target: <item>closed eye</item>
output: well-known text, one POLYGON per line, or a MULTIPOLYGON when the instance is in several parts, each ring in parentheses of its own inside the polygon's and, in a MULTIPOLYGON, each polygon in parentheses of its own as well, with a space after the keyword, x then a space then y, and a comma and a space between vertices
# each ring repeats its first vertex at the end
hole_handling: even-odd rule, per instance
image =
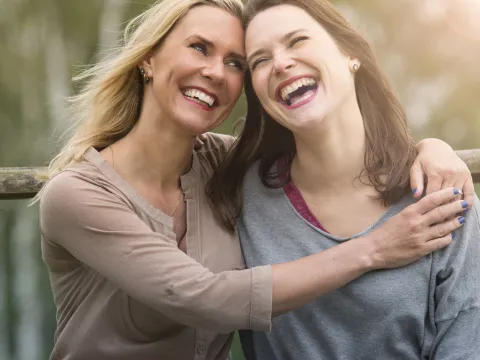
POLYGON ((252 70, 255 70, 256 67, 262 63, 269 60, 268 58, 260 58, 256 59, 256 60, 252 62, 251 67, 252 70))
POLYGON ((289 47, 291 47, 297 44, 298 43, 309 39, 309 37, 307 36, 300 36, 293 38, 289 43, 289 47))

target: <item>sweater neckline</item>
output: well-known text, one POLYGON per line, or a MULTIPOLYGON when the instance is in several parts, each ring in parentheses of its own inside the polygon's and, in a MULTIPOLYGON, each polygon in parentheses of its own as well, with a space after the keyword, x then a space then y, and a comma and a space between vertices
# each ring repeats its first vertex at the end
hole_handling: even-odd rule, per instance
MULTIPOLYGON (((173 218, 169 215, 149 202, 130 185, 104 158, 95 148, 91 147, 85 152, 85 159, 92 164, 107 178, 145 213, 152 219, 163 224, 173 230, 173 218)), ((181 188, 185 195, 185 200, 187 200, 187 192, 190 198, 193 195, 191 191, 185 191, 191 188, 195 183, 194 179, 199 167, 199 162, 198 157, 194 151, 192 157, 192 165, 189 171, 180 177, 181 188)))

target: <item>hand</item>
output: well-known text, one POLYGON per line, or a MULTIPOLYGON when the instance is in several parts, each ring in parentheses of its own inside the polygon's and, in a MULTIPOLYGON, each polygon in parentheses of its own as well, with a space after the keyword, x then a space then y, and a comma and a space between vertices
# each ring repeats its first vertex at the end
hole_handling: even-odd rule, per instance
POLYGON ((461 193, 457 188, 447 188, 426 196, 416 203, 409 206, 385 223, 371 234, 363 239, 372 246, 371 251, 374 269, 400 267, 409 264, 432 252, 440 249, 450 244, 453 238, 452 232, 462 226, 465 218, 459 217, 450 218, 467 208, 468 204, 466 200, 455 200, 461 193))
POLYGON ((207 138, 206 134, 204 133, 205 134, 201 134, 196 137, 194 145, 194 150, 200 150, 207 138))
POLYGON ((425 139, 418 143, 416 147, 419 153, 410 171, 411 187, 415 198, 421 197, 424 192, 424 181, 426 176, 427 187, 426 192, 427 195, 439 190, 451 187, 455 187, 461 190, 469 204, 469 208, 472 206, 475 192, 473 180, 470 172, 467 166, 458 156, 448 144, 438 139, 425 139))

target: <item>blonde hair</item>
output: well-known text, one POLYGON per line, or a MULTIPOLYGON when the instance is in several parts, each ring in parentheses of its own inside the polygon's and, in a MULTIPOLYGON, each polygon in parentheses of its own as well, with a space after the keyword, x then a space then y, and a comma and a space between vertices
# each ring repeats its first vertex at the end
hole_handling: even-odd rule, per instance
MULTIPOLYGON (((74 122, 70 129, 71 136, 63 148, 51 161, 46 171, 39 175, 40 180, 48 180, 72 164, 82 161, 86 152, 90 147, 103 148, 107 147, 127 134, 133 127, 137 121, 141 105, 144 85, 139 71, 138 66, 148 53, 156 47, 166 37, 176 24, 191 8, 202 5, 208 5, 222 9, 242 20, 243 6, 241 0, 163 0, 155 3, 147 10, 130 21, 124 31, 124 43, 116 52, 115 56, 107 58, 91 67, 72 79, 78 82, 83 82, 85 85, 78 95, 69 98, 70 105, 68 117, 74 122)), ((42 188, 32 202, 38 201, 42 194, 42 188)))

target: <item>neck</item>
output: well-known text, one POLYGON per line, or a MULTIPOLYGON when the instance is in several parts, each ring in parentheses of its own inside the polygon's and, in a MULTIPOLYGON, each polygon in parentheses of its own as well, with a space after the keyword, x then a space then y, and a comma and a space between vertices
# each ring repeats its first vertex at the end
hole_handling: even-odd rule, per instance
POLYGON ((354 187, 363 186, 355 181, 361 173, 364 168, 365 138, 365 131, 362 117, 356 99, 352 99, 334 114, 322 120, 318 128, 300 133, 295 134, 296 149, 297 153, 292 164, 292 178, 296 185, 303 190, 311 192, 339 190, 343 191, 354 187))
POLYGON ((113 145, 115 166, 117 171, 129 181, 134 182, 140 182, 147 186, 151 185, 153 189, 160 191, 170 191, 178 188, 180 176, 188 171, 191 165, 194 137, 184 132, 174 125, 175 121, 168 121, 163 114, 158 115, 158 111, 154 113, 144 109, 141 114, 139 119, 133 129, 123 138, 113 145))

